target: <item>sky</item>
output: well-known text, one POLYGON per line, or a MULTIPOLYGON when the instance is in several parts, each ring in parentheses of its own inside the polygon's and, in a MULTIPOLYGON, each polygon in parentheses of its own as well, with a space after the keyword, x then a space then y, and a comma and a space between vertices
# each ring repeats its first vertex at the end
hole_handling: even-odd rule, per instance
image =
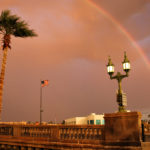
MULTIPOLYGON (((126 51, 131 64, 131 70, 128 78, 123 79, 122 84, 122 89, 127 95, 128 110, 135 111, 149 111, 150 105, 149 96, 150 98, 150 35, 150 0, 73 0, 31 0, 28 2, 25 0, 0 0, 0 11, 8 9, 14 14, 19 16, 28 23, 30 28, 34 30, 39 36, 31 38, 18 38, 12 37, 11 43, 12 49, 9 50, 4 85, 3 105, 2 116, 2 121, 39 121, 40 111, 40 80, 49 80, 49 85, 42 88, 43 114, 43 121, 51 121, 59 123, 68 118, 73 117, 86 116, 92 113, 102 114, 103 113, 112 113, 118 111, 118 106, 116 100, 116 92, 118 88, 117 80, 110 80, 106 67, 108 60, 108 56, 110 56, 115 66, 115 73, 119 71, 124 74, 122 67, 124 55, 124 51, 126 51)), ((0 63, 2 58, 2 49, 0 55, 0 63)))

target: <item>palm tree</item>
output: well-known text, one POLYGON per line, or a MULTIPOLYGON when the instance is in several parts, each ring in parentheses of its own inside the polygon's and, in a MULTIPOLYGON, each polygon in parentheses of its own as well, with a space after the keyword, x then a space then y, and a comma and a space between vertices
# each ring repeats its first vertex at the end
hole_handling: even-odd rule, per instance
POLYGON ((0 114, 1 116, 2 106, 2 98, 4 82, 5 71, 7 58, 7 53, 9 48, 11 48, 10 44, 11 42, 11 36, 26 38, 24 37, 30 37, 37 36, 37 34, 32 30, 28 28, 28 24, 24 21, 21 20, 20 17, 11 14, 10 10, 5 10, 1 12, 0 19, 0 33, 2 36, 2 43, 3 57, 1 69, 0 78, 0 114))

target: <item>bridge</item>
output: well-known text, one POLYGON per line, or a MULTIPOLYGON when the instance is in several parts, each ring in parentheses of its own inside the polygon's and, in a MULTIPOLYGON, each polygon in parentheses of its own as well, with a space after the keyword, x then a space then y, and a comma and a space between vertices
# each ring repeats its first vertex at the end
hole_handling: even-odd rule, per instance
MULTIPOLYGON (((129 113, 121 113, 105 114, 105 125, 34 125, 26 124, 28 125, 18 124, 0 124, 0 150, 106 150, 146 150, 150 149, 150 142, 142 142, 141 118, 141 114, 137 112, 131 112, 129 113)), ((144 140, 148 140, 148 133, 150 130, 150 126, 147 125, 146 135, 144 140)))

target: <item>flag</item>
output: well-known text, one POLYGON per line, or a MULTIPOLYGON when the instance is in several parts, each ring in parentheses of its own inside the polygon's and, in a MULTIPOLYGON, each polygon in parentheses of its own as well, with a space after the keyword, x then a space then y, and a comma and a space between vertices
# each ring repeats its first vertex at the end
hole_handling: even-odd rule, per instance
POLYGON ((44 87, 48 85, 49 81, 47 80, 42 80, 41 82, 41 86, 44 87))

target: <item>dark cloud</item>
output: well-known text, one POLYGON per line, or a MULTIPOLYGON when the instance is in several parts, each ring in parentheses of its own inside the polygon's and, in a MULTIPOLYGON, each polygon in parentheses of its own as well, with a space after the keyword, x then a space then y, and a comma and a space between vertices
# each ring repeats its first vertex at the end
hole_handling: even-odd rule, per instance
POLYGON ((121 21, 127 20, 129 16, 130 17, 133 13, 134 14, 138 12, 141 12, 143 8, 146 5, 150 2, 149 0, 131 0, 133 1, 127 0, 100 0, 101 1, 97 0, 91 0, 94 2, 98 5, 99 5, 105 10, 106 10, 114 17, 118 20, 121 21))

